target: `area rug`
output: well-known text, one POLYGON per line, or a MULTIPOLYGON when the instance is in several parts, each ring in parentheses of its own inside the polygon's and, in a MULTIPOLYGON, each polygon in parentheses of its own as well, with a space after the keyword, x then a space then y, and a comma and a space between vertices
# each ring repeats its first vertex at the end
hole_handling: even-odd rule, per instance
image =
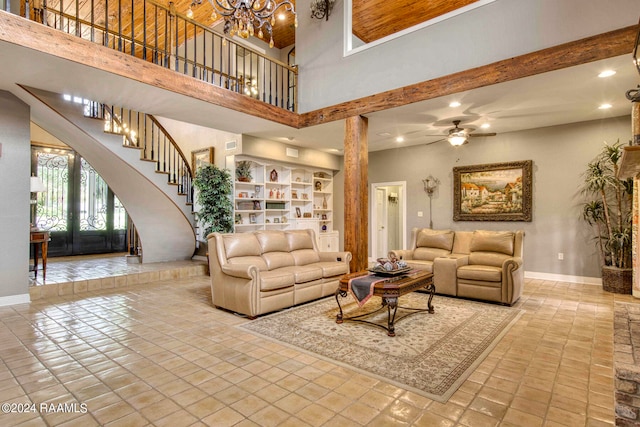
MULTIPOLYGON (((389 337, 382 328, 351 321, 339 324, 335 322, 338 309, 334 296, 311 303, 282 311, 239 325, 239 328, 313 354, 341 365, 376 377, 440 402, 446 402, 449 398, 497 344, 522 313, 519 309, 498 305, 445 297, 436 295, 433 300, 435 314, 421 312, 397 321, 409 311, 398 309, 395 326, 396 337, 389 337)), ((360 309, 352 298, 340 299, 345 317, 374 310, 381 304, 381 299, 375 296, 360 309)), ((425 308, 427 304, 428 295, 415 292, 399 298, 401 306, 425 308)), ((369 319, 386 326, 387 314, 385 309, 369 319)))

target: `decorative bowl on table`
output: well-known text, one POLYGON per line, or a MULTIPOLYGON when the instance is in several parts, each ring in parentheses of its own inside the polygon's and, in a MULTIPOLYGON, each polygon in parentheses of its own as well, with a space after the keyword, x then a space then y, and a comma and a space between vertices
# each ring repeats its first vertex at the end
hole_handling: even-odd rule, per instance
POLYGON ((406 272, 410 271, 410 266, 409 268, 405 261, 398 259, 390 253, 388 258, 378 258, 374 267, 368 270, 369 271, 377 275, 384 276, 394 276, 406 273, 406 272))

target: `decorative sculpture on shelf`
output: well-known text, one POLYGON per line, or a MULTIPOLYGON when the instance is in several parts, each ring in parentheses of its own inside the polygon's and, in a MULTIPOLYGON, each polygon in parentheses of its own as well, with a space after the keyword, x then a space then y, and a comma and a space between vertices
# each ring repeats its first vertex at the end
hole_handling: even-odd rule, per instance
POLYGON ((437 188, 440 183, 439 179, 435 178, 430 174, 428 177, 422 180, 424 185, 424 190, 427 194, 429 198, 429 228, 433 230, 432 213, 432 199, 433 195, 437 188))

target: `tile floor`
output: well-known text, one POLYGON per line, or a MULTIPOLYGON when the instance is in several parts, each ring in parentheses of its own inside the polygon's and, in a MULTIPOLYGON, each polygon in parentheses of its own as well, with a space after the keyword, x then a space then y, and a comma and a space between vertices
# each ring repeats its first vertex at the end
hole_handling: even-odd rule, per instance
POLYGON ((115 289, 101 289, 80 294, 43 298, 29 304, 0 307, 0 403, 33 404, 19 413, 0 413, 0 426, 205 426, 357 426, 361 425, 382 426, 613 426, 613 301, 636 302, 632 297, 605 293, 597 286, 534 280, 527 280, 524 294, 517 306, 526 311, 498 345, 446 404, 435 402, 411 392, 276 343, 240 331, 233 326, 248 320, 212 307, 208 275, 158 281, 115 289))
POLYGON ((45 279, 43 277, 42 267, 40 263, 38 274, 30 273, 30 283, 29 292, 31 301, 50 297, 84 293, 90 291, 122 287, 164 280, 206 275, 206 261, 191 260, 157 263, 128 263, 126 254, 122 253, 106 255, 93 255, 69 257, 58 257, 49 259, 45 279))

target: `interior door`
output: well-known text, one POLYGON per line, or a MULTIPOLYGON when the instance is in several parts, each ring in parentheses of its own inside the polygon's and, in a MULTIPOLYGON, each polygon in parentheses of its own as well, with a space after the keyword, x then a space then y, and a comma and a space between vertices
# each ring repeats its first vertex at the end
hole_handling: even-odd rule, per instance
POLYGON ((376 187, 376 234, 377 232, 376 246, 374 249, 374 258, 386 257, 388 252, 388 226, 387 203, 387 189, 384 187, 376 187))
POLYGON ((50 256, 63 256, 126 251, 126 211, 105 182, 83 158, 71 150, 34 147, 32 151, 34 168, 33 172, 42 179, 48 191, 38 194, 37 199, 35 225, 38 229, 50 231, 51 240, 48 251, 50 256))

